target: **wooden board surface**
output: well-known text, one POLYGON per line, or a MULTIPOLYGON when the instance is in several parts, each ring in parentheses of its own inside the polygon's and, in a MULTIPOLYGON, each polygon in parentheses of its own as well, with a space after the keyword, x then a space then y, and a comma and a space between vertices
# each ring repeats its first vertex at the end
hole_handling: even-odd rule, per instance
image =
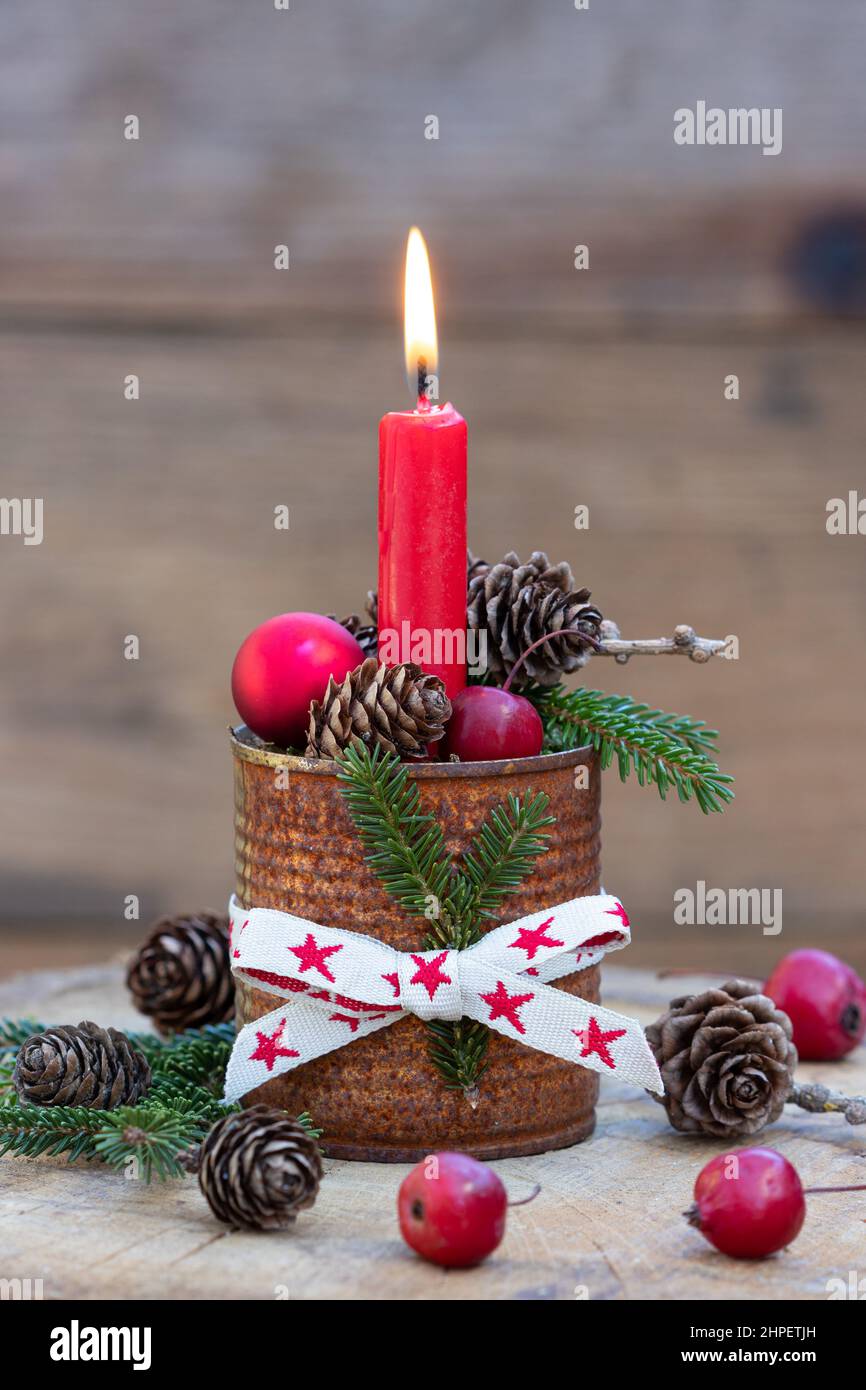
MULTIPOLYGON (((866 1202, 862 1193, 812 1197, 804 1230, 789 1250, 762 1263, 732 1261, 712 1250, 682 1219, 698 1169, 723 1146, 676 1135, 649 1097, 604 1080, 596 1136, 584 1145, 539 1157, 504 1161, 496 1166, 515 1199, 542 1185, 536 1200, 511 1212, 503 1246, 485 1265, 473 1271, 443 1272, 418 1260, 403 1246, 395 1222, 395 1193, 406 1167, 328 1162, 319 1200, 290 1233, 262 1235, 225 1232, 213 1221, 193 1179, 148 1187, 94 1165, 68 1165, 64 1160, 0 1159, 0 1278, 43 1278, 45 1298, 188 1299, 517 1299, 554 1301, 628 1299, 822 1300, 828 1297, 827 1281, 862 1269, 866 1248, 866 1202)), ((119 964, 59 973, 37 972, 0 985, 0 1014, 70 1021, 85 1016, 121 1026, 142 1026, 124 995, 119 964)), ((866 1133, 832 1116, 813 1117, 791 1109, 763 1138, 790 1157, 807 1185, 843 1184, 865 1180, 866 1133)), ((703 979, 662 981, 645 972, 608 967, 604 1002, 650 1022, 673 994, 706 984, 703 979)), ((854 1058, 836 1066, 803 1065, 800 1076, 829 1081, 850 1093, 866 1091, 866 1055, 861 1048, 854 1058)))
POLYGON ((660 958, 756 970, 798 940, 849 938, 842 950, 866 969, 863 922, 864 538, 827 536, 825 502, 858 486, 862 473, 863 332, 819 309, 862 306, 863 4, 765 0, 760 7, 668 0, 663 21, 642 0, 575 6, 496 0, 409 7, 402 0, 239 6, 231 0, 185 0, 184 6, 47 2, 0 12, 3 217, 0 221, 0 414, 4 421, 4 496, 45 499, 45 543, 0 536, 0 628, 5 640, 0 702, 0 926, 19 956, 23 918, 44 959, 81 960, 80 937, 98 928, 133 942, 157 913, 222 906, 231 874, 228 669, 250 627, 282 609, 357 610, 376 575, 376 425, 381 412, 406 405, 401 356, 401 264, 406 227, 418 220, 432 245, 442 356, 441 384, 470 422, 470 538, 491 561, 512 548, 564 558, 628 635, 660 634, 682 621, 741 640, 740 663, 591 663, 588 681, 703 718, 723 731, 722 762, 738 777, 735 807, 714 822, 608 779, 604 794, 604 876, 622 897, 660 958), (672 138, 674 109, 702 100, 784 108, 784 152, 768 159, 754 147, 677 147, 672 138), (783 890, 784 937, 763 936, 760 927, 673 928, 673 892, 701 880, 712 886, 783 890), (290 246, 290 272, 273 269, 274 245, 290 246), (54 921, 71 943, 57 955, 45 922, 54 921), (290 531, 274 531, 274 506, 290 507, 290 531), (123 140, 126 113, 140 117, 140 140, 123 140), (590 270, 574 270, 574 245, 590 247, 590 270), (140 376, 140 400, 123 399, 126 375, 140 376), (740 376, 740 400, 723 399, 727 374, 740 376), (574 532, 577 505, 590 507, 590 531, 574 532), (124 660, 126 635, 140 638, 140 660, 124 660), (124 921, 127 896, 140 899, 141 921, 124 921), (440 139, 424 139, 427 114, 439 116, 440 139))
MULTIPOLYGON (((21 919, 67 919, 70 937, 97 919, 133 943, 157 913, 223 906, 231 880, 230 666, 243 635, 268 615, 294 608, 344 613, 362 606, 376 569, 376 421, 404 399, 397 316, 388 326, 301 325, 288 337, 0 333, 0 411, 7 422, 6 492, 45 496, 45 542, 38 548, 3 538, 0 622, 9 656, 0 686, 0 751, 6 795, 0 802, 0 912, 21 942, 21 919), (120 385, 127 370, 141 373, 142 400, 125 403, 120 385), (291 530, 275 532, 272 509, 282 503, 291 508, 291 530), (141 921, 122 920, 128 894, 140 897, 141 921), (124 635, 140 636, 140 660, 124 660, 124 635)), ((721 761, 737 777, 737 800, 724 816, 708 818, 606 774, 603 798, 604 877, 637 921, 636 941, 676 937, 664 961, 755 971, 796 942, 848 932, 853 956, 862 922, 866 650, 863 641, 866 547, 862 536, 829 537, 824 527, 826 498, 846 495, 862 474, 863 338, 842 326, 790 336, 633 340, 522 335, 517 323, 498 341, 482 330, 445 335, 446 385, 470 423, 470 537, 483 556, 542 548, 573 563, 577 578, 629 636, 661 633, 686 620, 708 635, 740 637, 741 660, 698 666, 678 659, 589 663, 586 681, 704 719, 722 731, 721 761), (711 886, 783 889, 784 933, 764 936, 759 926, 672 926, 673 893, 701 879, 711 886), (730 369, 741 374, 741 401, 724 402, 721 383, 730 369), (590 530, 574 531, 574 506, 590 506, 590 530)))
POLYGON ((443 0, 434 7, 379 0, 242 6, 231 0, 188 0, 180 7, 122 1, 69 5, 47 0, 38 8, 6 5, 0 18, 0 102, 4 132, 4 216, 0 225, 0 297, 12 310, 57 319, 95 307, 115 322, 119 313, 277 316, 311 304, 345 314, 346 304, 380 309, 399 287, 394 265, 407 225, 418 220, 440 251, 446 301, 487 308, 499 303, 571 316, 567 287, 576 242, 590 245, 592 272, 582 278, 580 312, 681 316, 736 313, 758 318, 789 312, 798 302, 784 259, 810 218, 861 198, 864 115, 860 69, 866 18, 859 0, 764 0, 760 6, 723 7, 710 0, 667 0, 662 18, 642 0, 595 3, 579 13, 570 0, 538 5, 519 0, 443 0), (674 111, 701 98, 711 105, 783 108, 784 137, 781 155, 765 159, 757 147, 682 147, 673 143, 674 111), (275 243, 290 246, 292 274, 276 278, 271 267, 275 243), (140 119, 139 140, 122 138, 127 112, 140 119), (424 138, 430 115, 439 121, 438 139, 424 138))

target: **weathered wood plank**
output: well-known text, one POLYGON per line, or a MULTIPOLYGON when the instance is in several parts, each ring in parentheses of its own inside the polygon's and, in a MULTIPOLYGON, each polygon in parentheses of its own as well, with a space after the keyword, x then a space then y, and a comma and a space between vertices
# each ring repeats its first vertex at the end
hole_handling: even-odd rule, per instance
MULTIPOLYGON (((329 1162, 318 1202, 289 1235, 224 1234, 211 1218, 193 1179, 150 1188, 101 1169, 55 1160, 0 1159, 0 1275, 43 1279, 45 1298, 320 1299, 708 1299, 796 1301, 827 1298, 827 1281, 862 1267, 862 1203, 856 1193, 813 1198, 803 1231, 789 1250, 761 1264, 732 1261, 715 1252, 681 1220, 697 1171, 722 1145, 674 1135, 654 1101, 605 1079, 596 1136, 574 1149, 495 1165, 515 1197, 540 1182, 543 1191, 531 1204, 510 1211, 506 1238, 496 1255, 478 1270, 446 1273, 423 1263, 404 1248, 395 1223, 395 1193, 406 1167, 329 1162)), ((117 968, 25 977, 0 985, 0 1014, 95 1017, 125 1027, 136 1020, 123 993, 117 968)), ((790 1158, 810 1186, 863 1180, 863 1136, 834 1117, 812 1117, 792 1110, 763 1137, 790 1158)), ((611 966, 605 970, 607 1004, 650 1020, 668 1000, 667 984, 643 973, 611 966)), ((866 1089, 866 1054, 862 1051, 838 1066, 805 1066, 802 1073, 854 1091, 866 1089)), ((705 982, 682 980, 683 991, 705 982)))
MULTIPOLYGON (((224 731, 232 716, 227 675, 244 633, 267 615, 295 607, 342 613, 361 606, 375 575, 376 423, 381 412, 404 402, 397 322, 357 337, 323 331, 280 339, 16 334, 0 336, 0 409, 6 424, 4 491, 45 497, 45 541, 39 548, 3 538, 0 611, 8 652, 0 694, 0 750, 5 794, 0 805, 1 916, 100 918, 124 930, 122 899, 137 893, 144 922, 161 910, 221 906, 229 887, 231 844, 230 769, 224 731), (142 400, 124 402, 121 381, 133 369, 141 374, 142 400), (273 507, 291 506, 290 532, 273 530, 273 507), (123 660, 123 637, 140 636, 141 660, 123 660)), ((443 385, 470 422, 470 532, 475 550, 488 556, 540 547, 572 561, 578 578, 628 635, 650 635, 686 620, 708 635, 738 634, 742 659, 701 667, 675 660, 589 664, 587 681, 703 717, 722 730, 723 761, 737 776, 737 801, 723 817, 710 818, 605 776, 605 881, 625 899, 638 925, 672 922, 674 890, 695 883, 783 888, 784 931, 777 939, 756 927, 683 928, 665 964, 715 963, 753 970, 797 936, 847 931, 864 968, 860 850, 866 831, 862 752, 866 742, 863 537, 826 535, 824 505, 862 477, 862 341, 843 328, 761 341, 734 334, 722 341, 574 341, 444 334, 443 385), (723 401, 722 378, 733 369, 741 375, 741 401, 723 401), (577 503, 590 505, 590 530, 576 533, 571 520, 577 503)))
POLYGON ((829 14, 808 0, 769 0, 742 16, 708 0, 668 0, 663 24, 640 0, 588 8, 484 0, 427 10, 394 0, 331 0, 325 5, 239 7, 228 0, 186 0, 182 12, 118 0, 107 24, 102 4, 47 4, 38 14, 6 6, 0 24, 0 97, 4 134, 4 216, 0 227, 1 297, 56 314, 64 303, 153 314, 156 299, 182 301, 204 315, 286 304, 380 307, 398 294, 397 260, 407 225, 418 220, 431 235, 443 271, 445 302, 555 311, 568 299, 611 313, 766 315, 790 310, 798 302, 781 264, 793 236, 809 216, 860 195, 864 117, 859 64, 865 19, 857 0, 837 0, 829 14), (683 148, 673 144, 674 110, 697 101, 784 109, 782 154, 766 159, 757 148, 683 148), (289 244, 293 270, 280 277, 270 268, 275 243, 289 244), (591 272, 576 276, 570 265, 577 242, 591 247, 591 272), (131 112, 141 120, 140 140, 123 140, 123 120, 131 112), (439 118, 439 139, 424 139, 428 115, 439 118))

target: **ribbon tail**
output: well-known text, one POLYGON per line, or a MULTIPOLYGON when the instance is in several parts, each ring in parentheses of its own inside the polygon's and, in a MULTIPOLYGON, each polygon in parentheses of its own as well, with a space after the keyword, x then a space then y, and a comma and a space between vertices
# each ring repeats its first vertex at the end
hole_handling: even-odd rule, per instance
POLYGON ((405 1015, 403 1011, 371 1012, 366 1015, 349 1013, 335 1005, 332 1011, 324 1010, 320 1004, 292 1000, 247 1024, 237 1035, 226 1070, 224 1103, 235 1103, 250 1091, 271 1079, 389 1025, 405 1015))
POLYGON ((465 964, 462 974, 465 1013, 514 1041, 643 1088, 659 1095, 665 1094, 660 1073, 640 1021, 593 1004, 528 977, 489 969, 479 961, 465 964))

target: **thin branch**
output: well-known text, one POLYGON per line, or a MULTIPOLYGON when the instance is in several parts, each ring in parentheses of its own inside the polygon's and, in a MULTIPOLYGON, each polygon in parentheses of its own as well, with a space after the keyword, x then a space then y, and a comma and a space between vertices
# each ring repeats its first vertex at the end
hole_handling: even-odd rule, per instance
POLYGON ((601 626, 601 641, 597 650, 598 655, 611 656, 620 664, 626 664, 631 657, 651 655, 675 655, 688 656, 692 661, 702 664, 725 651, 729 639, 709 639, 698 636, 692 627, 685 625, 677 625, 672 637, 647 639, 622 639, 617 623, 606 619, 601 626))
POLYGON ((834 1112, 843 1114, 848 1123, 853 1125, 866 1123, 866 1097, 858 1096, 849 1097, 820 1083, 800 1083, 794 1082, 788 1098, 788 1102, 812 1113, 827 1113, 834 1112))

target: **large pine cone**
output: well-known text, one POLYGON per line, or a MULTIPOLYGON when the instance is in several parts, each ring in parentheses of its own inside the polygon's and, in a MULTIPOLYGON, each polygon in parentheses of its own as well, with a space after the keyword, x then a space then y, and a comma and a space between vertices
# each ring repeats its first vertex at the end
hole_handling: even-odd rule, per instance
POLYGON ((421 668, 410 663, 389 668, 370 657, 338 684, 331 676, 323 701, 311 703, 306 753, 308 757, 334 758, 349 746, 382 746, 388 753, 396 753, 402 758, 417 758, 425 756, 428 745, 443 737, 445 724, 452 711, 442 679, 423 672, 421 668))
POLYGON ((790 1019, 767 996, 755 992, 753 984, 733 979, 722 987, 673 1000, 668 1011, 646 1029, 647 1040, 661 1071, 666 1094, 660 1098, 675 1129, 689 1133, 703 1132, 727 1139, 754 1134, 779 1118, 791 1090, 797 1058, 790 1019))
MULTIPOLYGON (((515 552, 508 553, 500 563, 490 566, 471 560, 468 584, 468 627, 487 635, 487 668, 494 677, 504 681, 519 658, 537 639, 570 628, 597 642, 603 615, 588 602, 590 591, 584 588, 575 590, 571 567, 565 562, 552 566, 544 552, 534 552, 528 564, 522 564, 515 552)), ((537 647, 522 665, 515 679, 516 686, 531 680, 547 686, 556 684, 563 675, 585 665, 593 646, 574 633, 557 636, 537 647)))
POLYGON ((199 1185, 216 1219, 242 1229, 283 1230, 294 1222, 299 1211, 314 1205, 322 1175, 321 1157, 315 1140, 283 1111, 260 1105, 229 1115, 212 1128, 201 1145, 198 1160, 199 1185))
POLYGON ((63 1105, 100 1109, 112 1109, 125 1104, 134 1104, 148 1092, 151 1079, 150 1067, 144 1055, 135 1048, 124 1034, 111 1028, 103 1029, 94 1023, 83 1020, 78 1026, 61 1025, 29 1037, 19 1050, 12 1077, 14 1087, 21 1101, 44 1106, 63 1105))
POLYGON ((228 1021, 234 1017, 234 983, 230 968, 228 918, 200 911, 194 914, 163 918, 155 923, 128 968, 127 984, 138 1010, 152 1018, 158 1030, 167 1033, 228 1021))

